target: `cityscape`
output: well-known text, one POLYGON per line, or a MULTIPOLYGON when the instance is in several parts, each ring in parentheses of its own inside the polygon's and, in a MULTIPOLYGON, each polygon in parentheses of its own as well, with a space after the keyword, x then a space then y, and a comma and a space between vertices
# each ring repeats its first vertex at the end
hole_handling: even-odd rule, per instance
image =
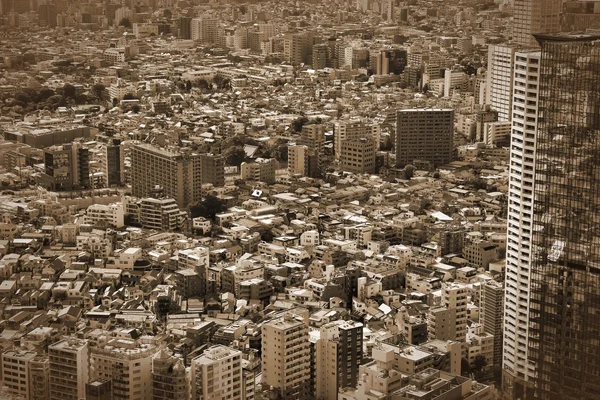
POLYGON ((600 0, 0 0, 0 400, 600 400, 600 0))

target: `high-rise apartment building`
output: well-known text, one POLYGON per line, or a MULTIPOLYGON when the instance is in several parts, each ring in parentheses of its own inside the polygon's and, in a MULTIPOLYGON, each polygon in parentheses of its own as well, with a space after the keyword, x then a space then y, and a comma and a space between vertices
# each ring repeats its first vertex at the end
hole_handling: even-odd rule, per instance
POLYGON ((363 327, 362 323, 346 321, 336 321, 323 326, 317 331, 311 333, 311 342, 314 342, 314 354, 313 361, 314 385, 314 397, 318 400, 325 400, 337 397, 338 390, 347 387, 355 387, 358 381, 358 369, 362 361, 362 335, 363 327))
POLYGON ((314 45, 314 38, 312 33, 308 32, 302 32, 298 33, 292 33, 286 34, 283 40, 284 52, 284 60, 293 65, 298 65, 302 63, 307 63, 311 62, 313 45, 314 45))
POLYGON ((306 399, 309 393, 308 380, 310 373, 310 353, 308 327, 302 320, 298 320, 291 313, 287 313, 282 317, 268 322, 263 325, 262 332, 262 381, 263 387, 277 389, 284 400, 306 399))
POLYGON ((521 383, 530 382, 535 375, 535 369, 528 355, 528 322, 530 311, 530 291, 533 223, 534 205, 535 155, 538 130, 539 100, 540 53, 536 51, 516 52, 513 79, 512 124, 508 203, 505 293, 504 312, 503 363, 504 387, 512 387, 514 379, 518 378, 521 383))
POLYGON ((182 358, 172 356, 167 350, 160 350, 154 357, 152 361, 152 380, 153 400, 183 399, 188 398, 189 390, 188 380, 185 367, 182 358))
MULTIPOLYGON (((533 391, 537 399, 597 399, 600 392, 600 249, 600 218, 597 211, 600 204, 600 165, 597 160, 600 140, 600 35, 563 35, 535 35, 541 46, 540 84, 539 99, 541 113, 535 151, 535 174, 531 269, 529 288, 530 303, 528 323, 528 357, 535 367, 533 391)), ((512 394, 522 397, 516 384, 512 394)))
POLYGON ((132 195, 139 197, 148 197, 157 186, 162 187, 165 196, 175 199, 179 207, 183 208, 192 203, 200 201, 202 196, 202 184, 209 183, 221 187, 224 183, 224 166, 222 157, 209 154, 202 154, 180 151, 172 151, 145 144, 138 144, 131 147, 131 169, 132 195))
POLYGON ((211 399, 220 400, 242 400, 242 383, 243 383, 241 362, 243 354, 239 351, 222 345, 216 345, 208 349, 201 355, 192 360, 191 373, 191 400, 198 400, 211 399))
POLYGON ((494 338, 494 349, 493 368, 499 370, 502 364, 502 341, 503 305, 504 289, 502 284, 494 280, 490 280, 483 285, 481 289, 481 300, 480 323, 482 324, 484 332, 491 334, 494 338))
POLYGON ((50 363, 49 382, 49 394, 48 398, 51 400, 78 400, 85 397, 85 386, 88 381, 89 371, 88 342, 85 340, 72 338, 54 343, 48 347, 48 354, 50 363))
POLYGON ((512 107, 512 86, 515 48, 507 45, 490 45, 488 48, 488 55, 486 91, 486 97, 485 104, 489 105, 491 109, 498 112, 498 121, 511 121, 512 107))
POLYGON ((396 134, 396 165, 403 166, 418 161, 425 161, 430 163, 434 166, 439 166, 451 162, 453 158, 454 110, 448 109, 408 109, 397 111, 396 134))
POLYGON ((514 0, 513 9, 513 42, 519 46, 530 47, 539 46, 533 35, 539 33, 554 33, 560 31, 561 23, 560 15, 562 10, 563 0, 514 0))
POLYGON ((204 17, 199 18, 195 18, 191 20, 191 39, 198 41, 202 43, 211 44, 217 43, 218 21, 216 18, 204 17))

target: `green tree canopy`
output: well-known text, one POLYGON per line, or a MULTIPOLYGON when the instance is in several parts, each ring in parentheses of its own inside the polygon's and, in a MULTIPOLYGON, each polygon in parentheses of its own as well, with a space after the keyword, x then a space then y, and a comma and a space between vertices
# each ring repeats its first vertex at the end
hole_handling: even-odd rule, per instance
POLYGON ((233 146, 225 149, 223 155, 227 164, 233 166, 240 166, 242 162, 244 162, 246 155, 243 146, 233 146))
POLYGON ((200 216, 214 221, 216 214, 223 212, 227 209, 223 201, 215 196, 209 195, 200 202, 200 203, 190 206, 191 217, 195 218, 200 216))

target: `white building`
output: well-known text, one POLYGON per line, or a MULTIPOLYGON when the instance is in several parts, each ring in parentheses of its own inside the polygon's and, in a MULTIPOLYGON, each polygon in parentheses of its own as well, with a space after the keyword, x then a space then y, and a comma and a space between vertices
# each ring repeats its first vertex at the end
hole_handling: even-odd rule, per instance
POLYGON ((513 112, 510 162, 506 262, 504 317, 503 368, 505 373, 518 377, 526 382, 535 379, 535 366, 528 358, 528 336, 530 307, 529 296, 531 273, 531 261, 534 201, 535 163, 536 142, 538 121, 539 77, 540 52, 516 52, 515 57, 513 89, 513 112))
POLYGON ((486 104, 490 105, 492 109, 498 111, 498 121, 502 122, 511 121, 512 89, 513 65, 515 51, 514 47, 503 45, 490 45, 488 49, 488 58, 486 92, 486 104))
POLYGON ((119 203, 113 203, 109 205, 95 204, 90 205, 87 209, 84 219, 85 224, 98 225, 105 224, 108 226, 116 228, 120 228, 124 226, 124 216, 125 212, 123 203, 117 202, 119 203))

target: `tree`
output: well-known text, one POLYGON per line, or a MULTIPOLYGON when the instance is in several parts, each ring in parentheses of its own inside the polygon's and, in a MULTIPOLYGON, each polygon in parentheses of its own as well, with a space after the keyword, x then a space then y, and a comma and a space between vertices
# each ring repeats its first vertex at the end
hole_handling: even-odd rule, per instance
POLYGON ((92 86, 92 92, 98 100, 102 100, 104 96, 105 85, 99 83, 92 86))
POLYGON ((73 85, 66 83, 63 87, 63 96, 66 98, 70 98, 74 99, 76 95, 76 89, 73 85))
POLYGON ((467 359, 466 358, 462 358, 461 361, 461 375, 464 376, 470 374, 471 370, 470 365, 467 359))
POLYGON ((200 216, 214 221, 216 214, 223 212, 227 209, 224 202, 216 196, 209 195, 200 202, 200 203, 190 206, 191 217, 195 218, 200 216))
POLYGON ((130 93, 128 93, 124 95, 123 99, 126 100, 136 100, 139 98, 134 95, 130 93))
POLYGON ((278 146, 277 151, 276 149, 275 156, 276 160, 280 162, 287 163, 288 161, 288 148, 287 144, 283 144, 283 145, 278 146))
POLYGON ((223 154, 226 162, 228 165, 235 166, 239 167, 244 160, 245 160, 246 154, 242 146, 233 146, 231 147, 227 147, 223 154))
POLYGON ((410 179, 414 176, 414 172, 416 169, 416 167, 410 164, 409 164, 404 167, 404 171, 405 179, 409 180, 410 179))
POLYGON ((122 26, 126 28, 131 28, 131 20, 130 22, 129 18, 124 18, 119 22, 119 26, 122 26))
POLYGON ((138 104, 134 104, 136 105, 133 105, 131 109, 132 109, 132 112, 136 113, 136 114, 140 112, 140 106, 138 104))
POLYGON ((295 119, 292 123, 292 129, 296 132, 301 132, 304 125, 306 125, 309 121, 307 117, 303 116, 302 117, 295 119))

